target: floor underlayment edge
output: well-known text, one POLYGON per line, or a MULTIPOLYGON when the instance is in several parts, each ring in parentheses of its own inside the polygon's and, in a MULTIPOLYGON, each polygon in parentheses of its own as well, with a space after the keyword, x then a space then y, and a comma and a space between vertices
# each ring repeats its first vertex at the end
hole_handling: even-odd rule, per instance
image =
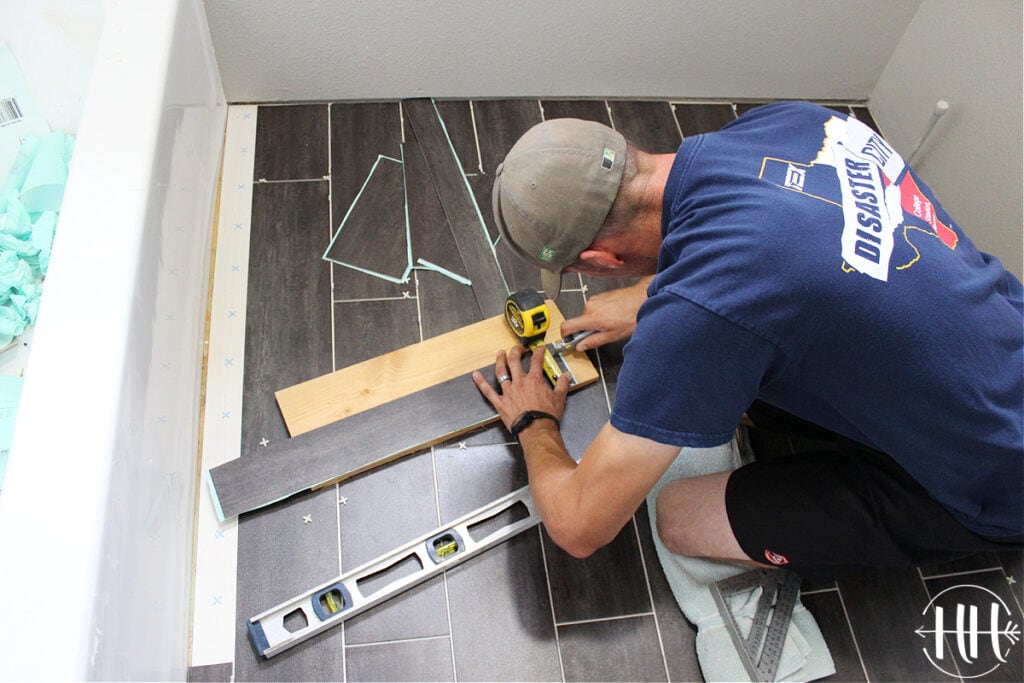
MULTIPOLYGON (((253 168, 256 136, 257 106, 232 104, 228 109, 221 181, 221 192, 210 316, 207 380, 203 442, 200 465, 205 479, 211 469, 238 456, 241 446, 242 384, 244 369, 244 341, 253 168), (224 363, 229 358, 236 362, 224 363)), ((223 665, 234 661, 236 622, 237 519, 222 523, 208 487, 201 486, 199 491, 191 647, 189 662, 191 667, 223 665)))

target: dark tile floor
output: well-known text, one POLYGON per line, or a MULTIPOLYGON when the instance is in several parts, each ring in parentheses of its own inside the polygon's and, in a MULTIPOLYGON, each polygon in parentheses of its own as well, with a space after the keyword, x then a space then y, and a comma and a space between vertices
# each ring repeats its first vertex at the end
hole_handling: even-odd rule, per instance
MULTIPOLYGON (((559 551, 541 529, 531 530, 365 614, 266 662, 250 647, 244 625, 246 619, 525 484, 525 469, 502 428, 490 428, 405 458, 331 488, 303 494, 240 519, 235 680, 701 680, 694 650, 695 629, 679 613, 655 557, 645 509, 610 545, 583 561, 559 551)), ((343 103, 259 107, 246 334, 243 453, 261 438, 287 438, 272 391, 471 323, 479 316, 468 288, 436 272, 416 270, 407 284, 397 284, 329 263, 320 258, 379 154, 401 159, 401 142, 413 138, 399 102, 343 103)), ((948 566, 908 570, 855 572, 827 582, 805 581, 803 599, 820 624, 837 666, 836 680, 945 680, 926 658, 927 643, 915 631, 924 625, 927 601, 953 583, 984 585, 1011 606, 1015 623, 1021 624, 1021 553, 979 556, 948 566)), ((438 107, 490 231, 490 186, 496 166, 520 133, 545 118, 572 116, 606 122, 651 152, 674 152, 683 137, 718 128, 752 104, 577 100, 438 101, 438 107)), ((571 451, 579 454, 606 420, 621 358, 621 345, 595 353, 603 380, 571 397, 564 436, 571 451)), ((558 304, 567 317, 579 312, 587 296, 624 283, 571 278, 558 304)), ((409 208, 414 248, 443 249, 424 242, 425 231, 445 222, 435 201, 409 208)), ((540 287, 538 275, 499 246, 499 261, 510 288, 540 287)), ((1019 644, 1010 659, 983 680, 1022 680, 1019 644)), ((754 441, 761 452, 789 452, 800 445, 761 434, 754 441)), ((865 107, 835 106, 840 110, 872 121, 865 107)))

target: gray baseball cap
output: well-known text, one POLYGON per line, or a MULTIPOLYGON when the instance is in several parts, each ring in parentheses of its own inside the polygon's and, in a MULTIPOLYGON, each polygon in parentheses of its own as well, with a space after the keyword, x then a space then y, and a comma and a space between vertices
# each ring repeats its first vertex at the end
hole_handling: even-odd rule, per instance
POLYGON ((502 237, 516 254, 541 267, 543 288, 549 297, 555 298, 560 292, 561 271, 576 260, 581 252, 591 245, 609 212, 618 191, 626 159, 626 140, 620 133, 599 123, 575 119, 555 119, 535 125, 518 140, 498 167, 493 189, 492 202, 495 221, 502 237))

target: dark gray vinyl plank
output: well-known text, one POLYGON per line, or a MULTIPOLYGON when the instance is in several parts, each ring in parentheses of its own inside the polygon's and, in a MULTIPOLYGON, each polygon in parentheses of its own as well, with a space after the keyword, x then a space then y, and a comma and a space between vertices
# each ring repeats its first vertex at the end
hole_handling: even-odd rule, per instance
POLYGON ((378 681, 387 682, 410 681, 453 681, 454 677, 450 639, 446 637, 350 647, 345 648, 347 682, 378 681))
MULTIPOLYGON (((435 100, 436 105, 463 169, 467 175, 481 173, 479 153, 478 154, 471 102, 464 100, 453 101, 435 100)), ((412 139, 407 133, 406 140, 412 139)))
POLYGON ((556 620, 559 624, 571 622, 618 617, 651 612, 652 606, 633 522, 631 520, 613 540, 586 559, 577 559, 557 547, 545 532, 544 536, 545 550, 556 620))
POLYGON ((1017 600, 1019 606, 1024 606, 1024 551, 1018 550, 1011 550, 998 553, 1000 561, 1005 575, 1013 593, 1017 600))
POLYGON ((613 101, 609 102, 614 127, 631 142, 650 153, 671 153, 677 150, 682 140, 671 107, 667 101, 613 101))
POLYGON ((666 667, 658 643, 657 627, 652 615, 638 617, 559 626, 559 636, 566 681, 667 681, 666 667))
MULTIPOLYGON (((447 573, 457 674, 460 680, 556 680, 560 678, 553 620, 538 529, 532 528, 447 573)), ((435 464, 442 523, 469 513, 527 484, 526 467, 518 448, 507 444, 475 447, 435 449, 435 464)), ((500 524, 511 523, 515 519, 502 516, 496 521, 500 524)))
POLYGON ((951 574, 967 573, 982 570, 1001 568, 1000 560, 996 552, 979 553, 955 560, 921 567, 921 573, 926 579, 930 577, 951 574))
POLYGON ((541 104, 545 120, 560 118, 574 118, 596 122, 610 126, 611 123, 606 103, 602 100, 542 100, 541 104))
POLYGON ((417 324, 417 303, 414 298, 407 299, 358 301, 335 303, 334 308, 334 352, 335 368, 341 369, 421 341, 417 324))
POLYGON ((263 447, 256 446, 249 457, 236 458, 212 469, 210 476, 223 516, 227 518, 268 505, 326 482, 357 474, 423 448, 476 424, 485 424, 498 418, 467 374, 291 438, 280 438, 263 447))
POLYGON ((189 667, 186 679, 187 683, 229 683, 232 679, 233 665, 229 662, 224 663, 189 667))
POLYGON ((927 590, 934 602, 924 614, 917 616, 923 629, 933 630, 938 626, 935 608, 941 607, 944 613, 940 624, 947 632, 943 648, 943 658, 939 660, 932 634, 919 643, 928 652, 933 662, 946 672, 959 674, 966 680, 997 681, 1015 682, 1024 680, 1024 645, 1020 641, 1020 627, 1024 617, 1001 568, 993 571, 980 571, 968 575, 933 578, 926 581, 927 590), (961 653, 959 646, 959 608, 964 610, 963 628, 965 652, 961 653), (997 630, 1012 632, 1016 626, 1016 639, 1011 635, 998 636, 994 644, 991 633, 994 620, 997 630), (972 611, 977 616, 977 631, 972 630, 972 611))
MULTIPOLYGON (((427 451, 389 464, 341 483, 338 487, 341 536, 341 559, 343 572, 350 571, 438 528, 437 510, 431 454, 427 451)), ((449 631, 444 585, 441 579, 435 578, 345 623, 347 645, 448 635, 449 631)), ((396 579, 398 575, 390 575, 384 582, 396 579)), ((400 567, 394 571, 405 571, 400 567)))
POLYGON ((738 117, 757 107, 762 106, 771 102, 771 100, 763 100, 765 101, 743 102, 739 102, 735 103, 736 112, 738 117))
POLYGON ((474 101, 474 116, 480 144, 480 154, 483 172, 493 177, 499 164, 503 161, 506 154, 520 137, 533 126, 542 121, 540 102, 535 99, 506 99, 502 100, 482 100, 474 101))
POLYGON ((694 104, 676 103, 674 109, 676 118, 683 136, 687 137, 718 130, 728 123, 736 118, 731 104, 694 104))
POLYGON ((278 411, 273 394, 279 389, 331 371, 330 328, 330 290, 329 267, 318 255, 329 231, 328 214, 328 182, 311 182, 255 184, 253 188, 253 212, 249 262, 245 347, 244 410, 242 454, 247 455, 258 449, 260 440, 280 441, 287 438, 287 431, 278 411))
MULTIPOLYGON (((348 211, 363 185, 379 155, 401 159, 402 124, 398 101, 365 103, 332 103, 330 107, 332 207, 333 222, 331 235, 348 211)), ((380 297, 401 297, 403 291, 410 291, 411 285, 402 285, 346 268, 334 268, 334 295, 336 299, 350 299, 380 297)), ((325 240, 320 253, 326 250, 330 240, 325 240)))
POLYGON ((401 159, 381 156, 372 167, 360 193, 338 225, 325 255, 332 262, 401 282, 407 277, 411 266, 411 253, 408 236, 404 167, 401 159))
POLYGON ((836 589, 801 595, 801 602, 813 616, 821 631, 836 669, 836 674, 823 680, 842 682, 867 680, 861 663, 854 638, 847 621, 840 594, 836 589))
POLYGON ((902 569, 870 569, 851 572, 838 577, 837 582, 864 664, 868 680, 893 681, 932 681, 948 679, 932 667, 921 650, 921 637, 915 632, 921 625, 921 614, 930 598, 916 568, 902 569))
POLYGON ((459 163, 450 145, 449 140, 433 102, 427 98, 403 101, 404 110, 411 124, 428 167, 433 183, 466 268, 482 318, 501 314, 508 294, 482 218, 483 207, 478 208, 459 163))
POLYGON ((560 674, 557 643, 545 579, 540 537, 536 529, 530 529, 448 572, 448 587, 456 667, 459 680, 559 680, 560 674))
MULTIPOLYGON (((406 176, 409 204, 410 229, 414 262, 422 259, 463 277, 469 272, 460 254, 418 143, 411 141, 404 143, 406 176)), ((416 274, 420 307, 425 313, 421 318, 423 338, 428 339, 478 321, 479 310, 471 287, 461 283, 442 273, 421 269, 416 274)), ((480 209, 489 212, 489 204, 480 209)))
POLYGON ((675 599, 660 563, 653 542, 650 519, 646 503, 643 503, 635 516, 638 533, 648 574, 655 614, 671 681, 702 681, 703 677, 696 652, 696 627, 687 620, 675 599))
POLYGON ((246 626, 247 620, 339 575, 336 491, 333 487, 314 493, 305 493, 273 507, 241 517, 238 531, 238 546, 235 654, 235 681, 332 681, 341 679, 344 664, 342 658, 343 633, 341 628, 332 629, 281 654, 266 660, 259 655, 251 643, 246 626))
POLYGON ((322 179, 328 175, 328 107, 321 104, 277 106, 262 106, 258 108, 253 180, 279 180, 322 179))

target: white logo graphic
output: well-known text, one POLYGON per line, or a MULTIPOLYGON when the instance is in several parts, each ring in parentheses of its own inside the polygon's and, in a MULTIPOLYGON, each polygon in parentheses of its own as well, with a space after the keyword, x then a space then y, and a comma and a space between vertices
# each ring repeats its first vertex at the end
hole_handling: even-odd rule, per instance
POLYGON ((806 178, 806 169, 799 168, 790 163, 787 168, 785 180, 785 187, 799 191, 803 191, 806 178))
POLYGON ((931 664, 941 672, 955 678, 978 678, 992 672, 1001 664, 1006 662, 1010 649, 1020 641, 1020 625, 1010 619, 1011 613, 1005 602, 992 591, 978 585, 956 585, 944 590, 934 597, 923 610, 922 615, 932 614, 932 628, 922 625, 914 632, 931 643, 923 651, 931 664), (955 618, 950 619, 950 611, 955 612, 955 618), (946 636, 952 637, 948 648, 946 636), (952 641, 956 646, 954 651, 952 641))

